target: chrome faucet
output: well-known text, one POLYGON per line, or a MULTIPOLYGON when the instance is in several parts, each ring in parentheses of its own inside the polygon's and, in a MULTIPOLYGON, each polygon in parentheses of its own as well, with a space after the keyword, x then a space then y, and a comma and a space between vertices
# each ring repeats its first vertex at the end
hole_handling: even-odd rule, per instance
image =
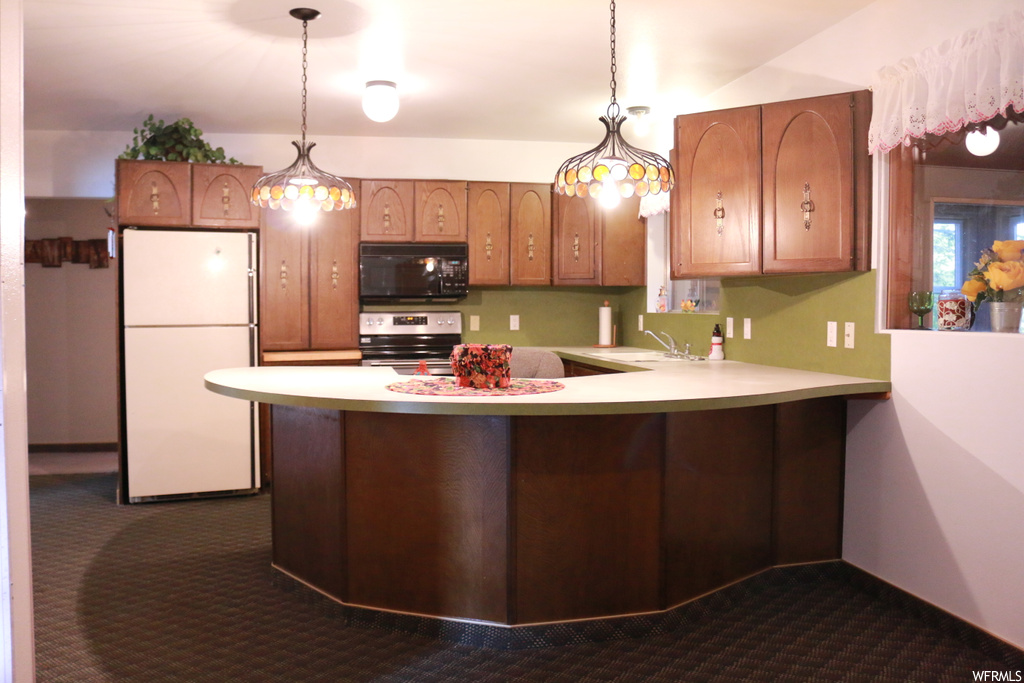
POLYGON ((680 356, 675 340, 667 333, 661 332, 656 334, 650 330, 644 330, 645 334, 650 335, 664 347, 667 349, 667 355, 675 357, 680 356), (663 335, 670 342, 667 344, 657 335, 659 334, 663 335))
POLYGON ((667 350, 666 356, 690 360, 705 360, 705 358, 691 353, 691 345, 687 342, 683 351, 679 350, 676 341, 666 332, 655 333, 650 330, 644 330, 645 334, 652 336, 657 341, 667 350), (668 344, 663 341, 659 334, 664 336, 668 341, 668 344))

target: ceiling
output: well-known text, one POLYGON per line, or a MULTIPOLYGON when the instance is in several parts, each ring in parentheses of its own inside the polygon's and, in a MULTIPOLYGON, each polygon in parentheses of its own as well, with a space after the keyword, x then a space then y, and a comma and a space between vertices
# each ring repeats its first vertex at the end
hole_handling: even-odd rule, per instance
MULTIPOLYGON (((609 103, 609 6, 593 0, 310 0, 323 16, 309 24, 308 77, 308 136, 341 135, 596 142, 604 131, 597 119, 609 103), (375 78, 398 82, 402 109, 390 123, 373 123, 362 114, 360 100, 364 82, 375 78)), ((25 128, 44 130, 131 131, 151 113, 167 122, 186 116, 206 132, 298 134, 300 125, 302 23, 288 15, 296 0, 25 0, 25 128)), ((694 109, 701 98, 873 2, 869 0, 724 0, 720 2, 665 0, 623 0, 617 4, 617 98, 621 106, 647 105, 663 118, 694 109)))

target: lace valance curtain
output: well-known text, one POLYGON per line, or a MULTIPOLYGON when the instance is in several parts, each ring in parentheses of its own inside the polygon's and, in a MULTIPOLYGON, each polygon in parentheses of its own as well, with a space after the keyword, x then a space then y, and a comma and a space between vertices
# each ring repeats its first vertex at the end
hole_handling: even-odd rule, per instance
POLYGON ((1002 19, 943 43, 881 70, 873 87, 873 113, 869 131, 869 151, 883 153, 913 138, 923 137, 926 133, 943 134, 958 130, 969 124, 988 120, 1012 107, 1017 113, 1024 113, 1024 12, 1017 11, 1002 19))

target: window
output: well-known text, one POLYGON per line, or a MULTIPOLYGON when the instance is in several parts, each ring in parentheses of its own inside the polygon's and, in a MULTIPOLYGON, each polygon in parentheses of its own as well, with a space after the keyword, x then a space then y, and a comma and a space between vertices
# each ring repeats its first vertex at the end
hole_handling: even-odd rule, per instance
POLYGON ((952 288, 959 288, 964 279, 964 272, 959 258, 962 227, 961 223, 957 221, 944 221, 937 219, 933 226, 933 291, 939 291, 952 288))

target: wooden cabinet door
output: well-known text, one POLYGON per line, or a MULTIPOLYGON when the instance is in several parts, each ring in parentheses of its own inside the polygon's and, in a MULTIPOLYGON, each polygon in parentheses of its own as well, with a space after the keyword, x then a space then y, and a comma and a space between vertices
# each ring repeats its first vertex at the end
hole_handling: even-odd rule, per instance
POLYGON ((509 285, 509 183, 498 183, 469 182, 468 205, 469 285, 509 285))
POLYGON ((309 299, 310 348, 316 350, 358 348, 358 248, 359 238, 358 213, 351 210, 324 213, 310 234, 309 299))
POLYGON ((358 199, 361 207, 360 236, 362 241, 371 242, 408 242, 413 240, 414 198, 414 180, 363 180, 360 185, 360 195, 358 199))
POLYGON ((191 164, 192 178, 192 225, 204 227, 259 228, 261 210, 250 201, 253 186, 262 174, 262 167, 218 164, 191 164))
POLYGON ((670 235, 671 275, 673 279, 708 276, 755 274, 760 272, 761 164, 760 133, 760 106, 678 116, 676 120, 675 147, 672 156, 678 182, 673 199, 670 235))
POLYGON ((602 275, 601 284, 605 286, 639 286, 645 284, 646 246, 646 219, 639 216, 640 197, 634 197, 623 201, 614 209, 600 209, 603 224, 602 239, 602 275))
POLYGON ((547 184, 512 183, 510 187, 510 285, 551 285, 551 205, 552 187, 547 184))
POLYGON ((262 260, 261 275, 260 329, 261 349, 265 351, 302 350, 309 348, 309 307, 307 278, 308 268, 309 234, 308 230, 296 224, 287 211, 263 211, 264 223, 260 236, 262 260))
POLYGON ((600 267, 601 250, 600 239, 600 226, 595 202, 591 199, 574 196, 557 195, 555 203, 555 222, 553 234, 554 266, 553 285, 600 285, 601 272, 600 267))
POLYGON ((854 222, 853 101, 851 93, 838 95, 768 104, 762 106, 762 133, 764 193, 763 273, 848 271, 854 269, 854 222))
POLYGON ((191 181, 190 164, 185 162, 147 161, 118 159, 116 163, 116 183, 118 218, 119 225, 180 227, 191 226, 191 181))
POLYGON ((467 242, 467 183, 463 181, 415 181, 415 203, 416 209, 415 232, 415 242, 467 242))

